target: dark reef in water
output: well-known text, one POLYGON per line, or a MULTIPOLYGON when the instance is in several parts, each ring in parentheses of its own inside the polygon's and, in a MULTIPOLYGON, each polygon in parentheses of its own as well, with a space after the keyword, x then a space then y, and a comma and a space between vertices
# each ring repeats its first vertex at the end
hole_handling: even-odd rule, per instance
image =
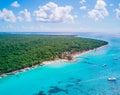
POLYGON ((38 93, 33 95, 47 95, 43 92, 45 91, 41 91, 38 93))
POLYGON ((48 91, 49 95, 50 95, 61 92, 63 92, 67 94, 68 94, 68 90, 65 90, 60 88, 56 86, 52 86, 49 88, 52 88, 48 91))
POLYGON ((49 89, 47 90, 47 92, 43 90, 40 90, 37 94, 34 94, 34 95, 52 95, 55 94, 56 95, 57 93, 64 93, 66 95, 68 94, 69 95, 70 93, 69 93, 70 89, 74 89, 75 88, 75 90, 79 90, 81 94, 82 91, 80 89, 81 86, 83 86, 81 85, 82 80, 81 79, 76 79, 72 77, 68 79, 67 83, 66 84, 63 84, 63 82, 62 81, 59 81, 57 83, 59 86, 50 86, 49 89), (59 87, 61 85, 63 86, 63 88, 59 87), (64 86, 63 85, 64 85, 64 86))
MULTIPOLYGON (((66 84, 62 82, 64 81, 60 80, 57 82, 57 85, 59 86, 50 86, 47 91, 44 89, 45 90, 41 90, 37 93, 32 95, 58 95, 56 94, 63 95, 71 95, 71 91, 73 90, 76 92, 74 93, 78 93, 75 95, 84 95, 82 94, 87 95, 97 95, 95 94, 99 93, 99 95, 108 95, 108 92, 105 91, 104 88, 100 90, 93 88, 86 88, 85 85, 82 84, 82 81, 84 81, 80 79, 76 79, 72 77, 70 78, 65 82, 67 82, 66 84)), ((109 91, 110 89, 114 94, 112 95, 120 95, 119 90, 120 92, 120 88, 118 84, 117 86, 117 82, 114 82, 112 86, 109 87, 109 91)))

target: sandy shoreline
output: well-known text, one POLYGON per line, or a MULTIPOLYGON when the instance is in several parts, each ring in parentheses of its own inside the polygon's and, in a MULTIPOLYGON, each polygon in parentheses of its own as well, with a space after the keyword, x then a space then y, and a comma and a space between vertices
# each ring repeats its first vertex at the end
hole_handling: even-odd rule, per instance
MULTIPOLYGON (((71 55, 73 59, 71 60, 63 59, 59 59, 47 61, 42 62, 41 64, 35 65, 31 67, 27 67, 22 69, 11 72, 0 75, 0 78, 2 78, 8 75, 12 75, 17 73, 22 72, 29 70, 30 70, 39 66, 42 66, 47 64, 51 64, 59 62, 76 62, 77 61, 77 57, 81 56, 82 55, 92 51, 96 51, 98 49, 104 47, 102 46, 91 50, 90 50, 79 52, 78 52, 71 54, 71 55)), ((105 45, 104 44, 104 46, 105 46, 105 45)))
POLYGON ((76 62, 78 60, 76 58, 91 51, 93 50, 87 50, 89 51, 77 52, 73 54, 71 54, 71 55, 73 59, 71 60, 63 59, 59 59, 47 61, 45 61, 42 63, 43 65, 56 63, 59 62, 76 62))

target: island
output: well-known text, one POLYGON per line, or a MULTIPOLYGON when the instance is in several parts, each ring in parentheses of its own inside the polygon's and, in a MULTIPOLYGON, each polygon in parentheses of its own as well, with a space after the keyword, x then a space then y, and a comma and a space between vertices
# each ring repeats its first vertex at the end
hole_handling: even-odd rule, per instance
POLYGON ((72 36, 54 35, 33 35, 15 34, 1 34, 0 37, 0 75, 7 74, 11 74, 9 73, 14 72, 25 68, 32 67, 36 65, 42 65, 43 62, 46 61, 54 60, 59 59, 73 60, 73 59, 72 55, 79 52, 89 51, 102 46, 108 44, 108 42, 100 40, 92 39, 88 38, 84 38, 72 36))

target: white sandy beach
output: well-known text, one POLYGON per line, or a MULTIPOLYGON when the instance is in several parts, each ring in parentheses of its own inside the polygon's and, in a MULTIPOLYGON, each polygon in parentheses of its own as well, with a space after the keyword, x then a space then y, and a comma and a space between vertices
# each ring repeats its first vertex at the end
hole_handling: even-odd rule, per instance
POLYGON ((5 76, 15 74, 19 72, 23 72, 37 67, 39 66, 43 66, 43 65, 56 63, 61 62, 67 62, 65 63, 70 62, 75 62, 78 60, 76 58, 84 54, 88 53, 97 49, 99 49, 105 46, 100 46, 102 47, 94 48, 96 49, 86 51, 78 52, 71 54, 71 55, 73 59, 71 60, 63 59, 59 59, 47 61, 45 61, 40 64, 35 65, 31 67, 27 67, 22 69, 11 72, 0 75, 0 78, 5 77, 5 76))

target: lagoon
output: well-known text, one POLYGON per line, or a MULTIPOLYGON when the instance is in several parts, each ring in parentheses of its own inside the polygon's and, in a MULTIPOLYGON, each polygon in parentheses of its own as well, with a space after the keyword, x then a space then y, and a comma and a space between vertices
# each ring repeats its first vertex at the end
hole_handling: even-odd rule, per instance
POLYGON ((28 71, 17 73, 14 75, 10 75, 0 79, 0 95, 120 95, 120 45, 120 41, 119 36, 113 35, 107 36, 109 35, 89 34, 78 34, 78 36, 101 39, 109 42, 109 44, 108 45, 101 48, 94 50, 96 51, 91 51, 85 54, 78 57, 77 58, 77 62, 58 62, 53 64, 49 64, 39 67, 32 69, 28 71), (115 82, 109 81, 106 79, 110 77, 115 77, 117 80, 115 82), (106 64, 106 66, 102 65, 106 64))

